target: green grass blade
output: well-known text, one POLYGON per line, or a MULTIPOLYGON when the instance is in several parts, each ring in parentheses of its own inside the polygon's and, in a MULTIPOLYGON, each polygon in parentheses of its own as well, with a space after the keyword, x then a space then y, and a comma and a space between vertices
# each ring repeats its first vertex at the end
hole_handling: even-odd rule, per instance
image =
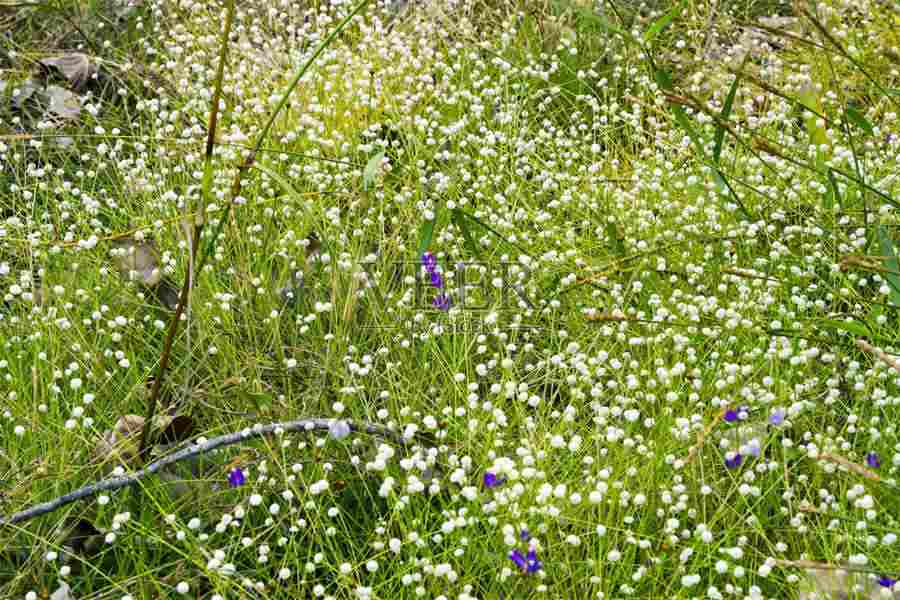
POLYGON ((614 222, 607 222, 605 228, 609 243, 614 254, 618 256, 624 256, 626 253, 626 248, 622 236, 620 236, 619 231, 614 222))
POLYGON ((508 240, 499 232, 488 224, 469 213, 461 210, 460 214, 463 218, 468 219, 480 226, 499 239, 503 243, 510 245, 524 254, 528 254, 525 248, 508 240))
POLYGON ((566 10, 570 11, 582 18, 593 23, 603 29, 610 32, 623 36, 628 42, 634 42, 630 33, 615 25, 601 15, 591 10, 578 5, 571 1, 563 0, 557 0, 554 4, 555 9, 559 12, 566 10))
POLYGON ((836 203, 841 206, 842 202, 837 180, 834 175, 833 170, 829 169, 827 175, 829 182, 829 191, 826 195, 826 208, 832 209, 836 203))
POLYGON ((421 257, 429 248, 431 244, 438 215, 436 210, 434 218, 425 221, 420 228, 419 244, 417 257, 421 257))
POLYGON ((846 119, 864 131, 869 135, 874 135, 874 128, 870 122, 863 116, 861 112, 852 105, 848 105, 845 110, 846 119))
POLYGON ((682 0, 653 23, 649 29, 644 34, 644 39, 646 42, 650 42, 666 27, 667 27, 684 8, 687 4, 687 0, 682 0))
POLYGON ((706 155, 705 149, 699 135, 692 125, 684 109, 679 105, 673 105, 672 109, 676 122, 689 136, 699 155, 705 159, 706 155))
POLYGON ((383 147, 368 160, 363 173, 363 186, 364 190, 370 189, 374 183, 376 175, 385 155, 383 147))
POLYGON ((884 275, 888 282, 890 289, 890 301, 895 307, 900 307, 900 275, 896 274, 900 271, 900 266, 894 249, 894 245, 888 232, 884 225, 878 226, 878 234, 881 254, 885 257, 884 262, 884 266, 888 271, 884 275))
POLYGON ((473 237, 462 210, 463 209, 457 208, 452 209, 452 219, 455 225, 462 231, 466 245, 472 255, 480 259, 481 258, 479 249, 473 237))
POLYGON ((714 139, 715 143, 713 151, 713 160, 715 164, 719 164, 721 152, 723 145, 725 133, 725 128, 723 124, 727 122, 730 116, 735 98, 740 76, 735 76, 734 80, 727 96, 720 115, 720 119, 714 139))
POLYGON ((857 321, 842 321, 830 319, 823 319, 818 321, 821 325, 835 329, 842 330, 855 336, 864 337, 868 337, 871 335, 871 331, 863 324, 857 321))

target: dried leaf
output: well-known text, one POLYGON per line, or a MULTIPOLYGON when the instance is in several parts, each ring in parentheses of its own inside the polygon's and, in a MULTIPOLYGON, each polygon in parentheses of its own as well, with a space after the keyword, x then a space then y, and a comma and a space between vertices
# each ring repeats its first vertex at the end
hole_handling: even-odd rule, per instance
POLYGON ((97 443, 94 450, 94 457, 97 462, 104 463, 110 463, 114 462, 128 464, 134 461, 137 456, 137 440, 143 427, 144 418, 138 415, 129 414, 119 418, 113 429, 104 431, 97 443))
MULTIPOLYGON (((134 464, 138 456, 138 448, 140 436, 146 419, 140 415, 128 414, 119 418, 112 430, 106 430, 100 437, 94 449, 94 458, 96 462, 111 466, 113 462, 128 466, 134 464)), ((175 416, 159 415, 154 418, 154 430, 160 432, 157 438, 158 443, 169 444, 178 442, 188 438, 193 429, 193 422, 191 418, 183 415, 175 416)))
POLYGON ((147 287, 157 286, 162 279, 159 254, 155 244, 151 241, 139 241, 130 238, 114 241, 114 260, 119 271, 129 280, 136 280, 147 287))
POLYGON ((173 282, 167 278, 163 278, 153 289, 154 296, 160 305, 172 311, 176 310, 180 295, 180 290, 176 288, 173 282))
POLYGON ((43 59, 38 62, 48 74, 53 73, 57 74, 66 80, 74 90, 79 91, 85 88, 94 78, 99 71, 87 55, 80 53, 71 53, 56 57, 43 59))
POLYGON ((137 282, 144 287, 150 290, 158 303, 169 310, 176 310, 181 290, 170 280, 161 274, 159 251, 153 241, 139 241, 129 238, 113 241, 113 259, 117 268, 126 279, 137 282))
POLYGON ((80 116, 81 108, 81 101, 79 97, 70 91, 55 85, 46 87, 45 93, 48 100, 48 113, 61 119, 68 120, 75 119, 80 116))
POLYGON ((320 255, 321 249, 321 241, 315 232, 311 232, 308 237, 309 242, 305 252, 307 264, 316 259, 320 255))
POLYGON ((194 423, 192 418, 186 415, 176 415, 170 419, 169 423, 161 430, 158 439, 159 443, 171 444, 184 441, 190 437, 194 428, 194 423))
POLYGON ((75 597, 72 595, 70 586, 66 583, 62 583, 50 596, 50 600, 75 600, 75 597))
POLYGON ((12 102, 13 108, 19 111, 24 110, 26 104, 40 88, 39 84, 32 79, 28 79, 17 87, 18 94, 13 91, 12 102))
POLYGON ((99 530, 88 520, 84 518, 80 518, 69 523, 69 530, 62 544, 70 548, 71 552, 77 554, 90 554, 97 549, 102 541, 103 532, 99 530))

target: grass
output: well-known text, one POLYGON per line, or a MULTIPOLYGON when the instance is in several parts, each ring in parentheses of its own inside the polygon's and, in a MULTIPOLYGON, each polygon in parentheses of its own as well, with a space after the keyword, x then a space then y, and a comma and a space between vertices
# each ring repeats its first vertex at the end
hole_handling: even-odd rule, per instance
POLYGON ((749 2, 713 9, 692 3, 666 17, 671 3, 635 12, 626 5, 464 3, 406 12, 388 25, 391 9, 374 5, 329 43, 265 130, 291 79, 351 7, 239 2, 223 74, 221 115, 205 181, 203 152, 225 5, 159 1, 127 14, 128 43, 98 27, 103 5, 57 4, 52 28, 40 29, 40 8, 18 8, 3 16, 18 24, 3 71, 4 99, 34 71, 32 61, 82 45, 125 93, 93 91, 77 120, 19 119, 4 106, 0 270, 5 303, 0 314, 0 514, 7 515, 95 481, 114 468, 96 457, 98 439, 124 415, 148 415, 151 376, 159 380, 158 413, 189 416, 191 440, 306 416, 374 422, 410 436, 407 448, 374 437, 286 434, 226 448, 141 485, 4 529, 0 544, 0 588, 4 597, 47 597, 65 581, 76 598, 169 597, 223 597, 446 598, 792 597, 853 591, 832 568, 851 569, 865 599, 891 594, 877 578, 898 578, 898 374, 885 359, 855 343, 860 337, 891 355, 897 344, 895 246, 898 155, 896 14, 889 5, 824 3, 810 19, 797 10, 793 38, 762 33, 777 49, 712 62, 704 53, 726 56, 747 22, 784 8, 749 2), (195 246, 210 259, 196 274, 163 376, 158 367, 171 314, 148 289, 121 276, 110 250, 139 231, 159 248, 159 268, 178 289, 189 271, 188 213, 204 224, 195 246), (435 291, 419 266, 422 248, 434 254, 453 305, 448 312, 432 308, 435 291), (507 556, 533 548, 543 567, 523 574, 507 556), (455 273, 461 262, 472 287, 463 306, 455 273), (237 172, 256 141, 260 146, 252 168, 237 172), (239 467, 247 483, 229 487, 229 474, 239 467), (72 146, 53 146, 53 133, 71 137, 72 146), (503 481, 486 487, 485 472, 503 481))

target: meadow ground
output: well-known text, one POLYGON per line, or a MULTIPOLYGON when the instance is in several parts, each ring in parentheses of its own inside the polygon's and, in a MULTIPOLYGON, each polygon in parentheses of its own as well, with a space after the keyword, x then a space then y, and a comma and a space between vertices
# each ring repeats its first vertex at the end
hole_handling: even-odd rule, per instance
POLYGON ((900 439, 900 265, 896 256, 900 186, 900 12, 891 1, 610 3, 575 0, 412 2, 231 0, 51 1, 0 4, 0 165, 0 597, 29 599, 224 598, 493 599, 558 598, 900 598, 900 439), (131 476, 147 464, 164 465, 127 488, 101 490, 29 519, 17 513, 107 477, 131 476))

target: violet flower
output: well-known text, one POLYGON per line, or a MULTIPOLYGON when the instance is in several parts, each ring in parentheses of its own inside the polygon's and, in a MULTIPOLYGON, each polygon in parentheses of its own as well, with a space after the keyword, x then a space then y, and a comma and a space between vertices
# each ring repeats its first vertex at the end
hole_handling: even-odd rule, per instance
MULTIPOLYGON (((437 270, 437 259, 431 252, 425 252, 422 256, 421 261, 427 273, 429 274, 431 286, 439 290, 444 290, 444 281, 442 276, 437 270)), ((432 305, 439 310, 445 311, 449 310, 451 303, 449 296, 445 293, 441 293, 432 301, 432 305)))
POLYGON ((429 252, 425 252, 422 256, 421 261, 427 272, 431 273, 435 270, 437 266, 437 262, 436 258, 433 254, 429 252))
POLYGON ((725 411, 724 419, 725 421, 731 423, 738 421, 738 412, 733 409, 729 409, 725 411))
POLYGON ((509 555, 509 559, 513 561, 522 571, 526 571, 528 568, 528 563, 526 559, 518 549, 513 549, 509 555))
POLYGON ((897 583, 897 579, 886 576, 881 576, 877 581, 880 586, 887 588, 893 588, 896 583, 897 583))
POLYGON ((726 467, 730 469, 734 469, 740 466, 742 462, 743 456, 739 453, 735 453, 732 458, 726 457, 725 462, 726 467))
POLYGON ((769 423, 774 426, 780 426, 784 423, 785 419, 785 413, 784 409, 780 408, 775 408, 770 414, 769 419, 769 423))
POLYGON ((529 530, 527 528, 523 528, 520 532, 519 536, 521 540, 525 542, 529 541, 531 537, 530 534, 529 530))
POLYGON ((432 305, 436 308, 443 311, 449 310, 450 306, 450 299, 447 295, 442 293, 435 297, 433 301, 432 300, 432 305))
POLYGON ((527 573, 531 574, 536 572, 542 569, 542 563, 537 559, 536 552, 532 547, 528 552, 526 556, 527 564, 527 573))
POLYGON ((493 488, 501 485, 506 482, 506 478, 498 475, 490 471, 485 471, 483 478, 483 482, 486 488, 493 488))
POLYGON ((509 557, 524 574, 532 574, 542 569, 542 562, 537 558, 535 549, 530 548, 524 557, 518 549, 514 549, 510 552, 509 557))
POLYGON ((879 455, 875 452, 869 452, 866 456, 866 464, 871 468, 879 468, 881 465, 881 461, 879 455))
POLYGON ((241 468, 233 468, 229 473, 228 477, 229 487, 238 487, 244 484, 246 481, 245 475, 241 468))

